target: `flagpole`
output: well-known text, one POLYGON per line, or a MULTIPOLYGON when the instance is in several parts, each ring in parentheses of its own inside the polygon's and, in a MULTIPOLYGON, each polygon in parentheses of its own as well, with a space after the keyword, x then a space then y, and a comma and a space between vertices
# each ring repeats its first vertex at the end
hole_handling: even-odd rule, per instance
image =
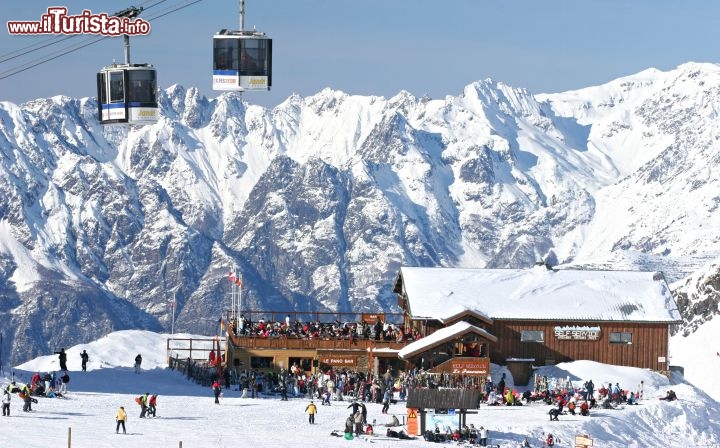
POLYGON ((233 316, 235 312, 235 300, 236 302, 235 293, 235 282, 233 277, 238 274, 237 273, 237 267, 233 265, 233 269, 232 274, 230 279, 232 283, 231 288, 231 314, 230 318, 232 319, 233 316))
MULTIPOLYGON (((240 283, 238 286, 238 311, 241 315, 242 313, 242 292, 243 284, 242 277, 239 278, 241 278, 240 283)), ((237 314, 235 315, 236 319, 238 318, 237 314)), ((240 275, 239 272, 238 275, 240 275)))

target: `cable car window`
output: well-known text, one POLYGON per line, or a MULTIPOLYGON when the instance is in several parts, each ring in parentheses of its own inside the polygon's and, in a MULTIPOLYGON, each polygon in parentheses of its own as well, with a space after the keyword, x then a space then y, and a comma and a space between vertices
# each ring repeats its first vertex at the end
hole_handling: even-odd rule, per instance
POLYGON ((110 102, 124 102, 124 87, 123 72, 114 72, 110 74, 110 102))
POLYGON ((98 100, 101 105, 107 103, 106 79, 106 73, 102 72, 98 74, 98 96, 99 96, 98 100))
POLYGON ((238 55, 238 50, 239 43, 238 39, 214 39, 214 70, 236 70, 239 68, 238 55))
POLYGON ((245 75, 264 76, 268 76, 268 39, 243 39, 241 42, 241 74, 245 75))
POLYGON ((128 72, 128 84, 129 82, 128 99, 129 102, 151 103, 156 103, 156 74, 154 70, 133 70, 128 72))

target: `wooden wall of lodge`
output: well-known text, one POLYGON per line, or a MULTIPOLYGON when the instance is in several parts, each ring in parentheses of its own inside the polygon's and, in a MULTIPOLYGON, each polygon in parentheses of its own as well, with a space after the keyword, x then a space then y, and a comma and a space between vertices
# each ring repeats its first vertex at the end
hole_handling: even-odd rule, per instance
POLYGON ((535 358, 536 365, 544 365, 549 359, 557 363, 575 360, 592 360, 603 363, 661 370, 668 370, 668 362, 660 363, 657 358, 668 356, 668 325, 660 323, 656 324, 625 323, 621 322, 578 322, 495 320, 492 327, 485 329, 498 338, 498 342, 490 345, 490 357, 492 362, 503 364, 507 358, 535 358), (596 340, 562 340, 556 338, 554 330, 556 326, 595 326, 600 327, 600 338, 596 340), (520 342, 520 330, 544 330, 544 343, 520 342), (632 344, 609 343, 610 333, 625 332, 632 333, 632 344))
MULTIPOLYGON (((344 339, 310 339, 242 337, 232 336, 232 343, 228 345, 228 365, 232 367, 234 363, 233 359, 238 359, 243 365, 236 370, 240 371, 251 369, 250 357, 254 356, 263 357, 272 357, 275 370, 280 367, 289 368, 289 358, 317 359, 322 356, 330 354, 334 356, 352 356, 357 358, 357 366, 350 368, 367 372, 369 365, 369 355, 368 348, 372 346, 375 349, 389 348, 399 350, 406 346, 410 342, 382 341, 372 341, 364 339, 356 339, 352 341, 344 339)), ((389 357, 396 358, 395 354, 381 353, 376 353, 375 357, 389 357)))
MULTIPOLYGON (((651 324, 612 322, 580 322, 495 320, 491 328, 478 322, 472 323, 485 329, 498 338, 498 342, 489 344, 491 362, 504 365, 506 358, 534 358, 536 365, 542 365, 551 360, 555 363, 577 360, 593 360, 602 363, 631 366, 656 370, 668 370, 668 362, 660 363, 657 358, 668 356, 668 325, 663 323, 651 324), (561 340, 556 338, 554 330, 556 326, 599 326, 601 331, 599 340, 561 340), (520 342, 520 330, 544 330, 545 343, 520 342), (609 343, 610 332, 632 332, 632 344, 609 343)), ((285 353, 281 355, 260 354, 256 356, 317 357, 317 350, 332 350, 340 354, 350 350, 366 353, 369 347, 401 349, 413 341, 371 341, 363 339, 313 339, 233 337, 228 349, 233 350, 233 346, 244 352, 259 350, 295 350, 297 354, 285 353)))

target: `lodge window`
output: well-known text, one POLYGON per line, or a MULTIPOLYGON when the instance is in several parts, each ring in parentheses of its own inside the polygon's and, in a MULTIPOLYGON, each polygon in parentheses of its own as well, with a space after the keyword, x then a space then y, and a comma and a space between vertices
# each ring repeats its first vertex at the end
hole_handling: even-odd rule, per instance
POLYGON ((304 371, 311 371, 312 369, 312 363, 313 359, 311 358, 299 358, 291 357, 290 359, 289 357, 289 362, 290 368, 293 364, 297 364, 300 369, 304 371))
POLYGON ((544 330, 521 330, 521 342, 544 342, 544 330))
POLYGON ((272 368, 273 364, 273 357, 265 357, 251 356, 250 359, 251 369, 267 369, 272 368))
POLYGON ((612 344, 632 344, 632 333, 628 332, 610 332, 609 337, 609 342, 612 344))

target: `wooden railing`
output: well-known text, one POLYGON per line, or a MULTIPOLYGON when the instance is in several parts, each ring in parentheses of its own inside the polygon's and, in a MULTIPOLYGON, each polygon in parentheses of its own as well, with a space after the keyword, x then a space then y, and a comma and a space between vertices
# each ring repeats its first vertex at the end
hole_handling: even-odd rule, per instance
POLYGON ((401 349, 413 341, 389 341, 366 339, 314 339, 292 338, 267 338, 248 336, 231 336, 231 344, 234 346, 249 349, 321 349, 344 350, 366 350, 372 346, 375 349, 384 348, 397 349, 401 349))
MULTIPOLYGON (((348 322, 355 323, 362 321, 373 324, 377 318, 384 322, 396 324, 403 324, 404 313, 360 313, 338 312, 314 312, 280 311, 245 310, 242 314, 245 318, 253 322, 257 322, 262 319, 269 322, 284 322, 286 316, 290 316, 291 322, 315 322, 328 323, 337 322, 344 323, 348 322)), ((229 311, 226 311, 226 318, 228 322, 232 321, 233 317, 229 311)))

